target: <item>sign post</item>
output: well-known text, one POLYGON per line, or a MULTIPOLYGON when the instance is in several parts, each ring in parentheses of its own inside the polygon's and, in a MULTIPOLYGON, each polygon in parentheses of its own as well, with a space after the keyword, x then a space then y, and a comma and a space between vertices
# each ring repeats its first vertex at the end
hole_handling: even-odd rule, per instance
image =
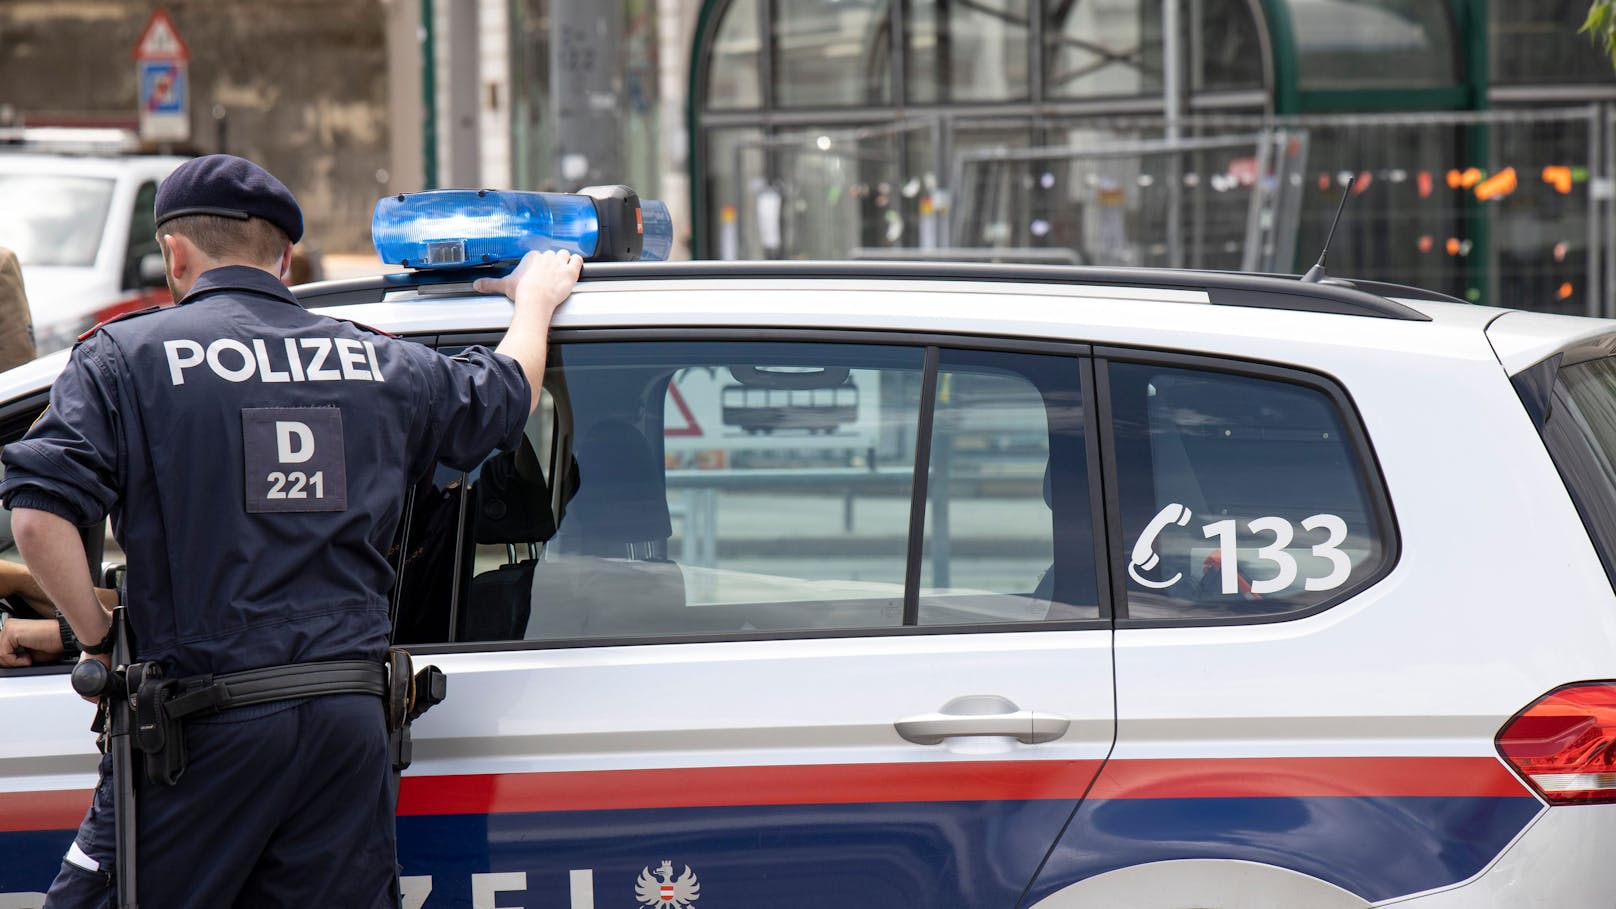
POLYGON ((166 143, 185 142, 190 139, 188 60, 189 52, 166 11, 159 7, 149 19, 134 50, 139 94, 139 133, 143 141, 166 143))

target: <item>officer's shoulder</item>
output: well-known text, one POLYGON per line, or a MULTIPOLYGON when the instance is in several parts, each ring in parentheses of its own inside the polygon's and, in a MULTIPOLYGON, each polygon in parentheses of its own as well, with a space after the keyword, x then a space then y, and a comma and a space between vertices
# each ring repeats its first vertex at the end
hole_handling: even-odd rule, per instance
POLYGON ((361 331, 391 340, 397 340, 398 336, 384 330, 376 328, 365 323, 356 320, 334 316, 327 316, 334 321, 347 324, 356 328, 361 331))
POLYGON ((120 314, 103 320, 77 337, 76 343, 83 343, 112 324, 146 316, 173 308, 172 306, 154 306, 120 314))

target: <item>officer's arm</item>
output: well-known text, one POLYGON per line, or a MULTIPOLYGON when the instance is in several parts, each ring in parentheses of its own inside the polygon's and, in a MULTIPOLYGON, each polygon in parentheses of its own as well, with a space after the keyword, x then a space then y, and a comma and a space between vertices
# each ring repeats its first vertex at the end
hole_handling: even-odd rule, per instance
POLYGON ((495 351, 515 359, 522 367, 530 386, 529 414, 536 409, 543 381, 547 348, 547 336, 553 312, 569 295, 581 272, 582 259, 576 255, 553 251, 527 253, 511 274, 499 279, 478 279, 473 286, 480 293, 502 293, 514 300, 514 312, 509 330, 495 351))
POLYGON ((104 641, 111 625, 111 617, 98 597, 89 572, 87 554, 78 528, 66 519, 50 512, 24 507, 13 509, 12 526, 17 546, 43 591, 67 619, 78 641, 94 644, 104 641))

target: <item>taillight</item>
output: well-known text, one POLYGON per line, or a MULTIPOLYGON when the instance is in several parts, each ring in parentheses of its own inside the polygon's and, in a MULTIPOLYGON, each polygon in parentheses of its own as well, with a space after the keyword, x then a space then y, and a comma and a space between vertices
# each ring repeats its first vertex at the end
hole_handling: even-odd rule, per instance
POLYGON ((1499 733, 1496 744, 1500 753, 1550 804, 1580 804, 1616 802, 1616 681, 1573 684, 1549 693, 1515 716, 1499 733))

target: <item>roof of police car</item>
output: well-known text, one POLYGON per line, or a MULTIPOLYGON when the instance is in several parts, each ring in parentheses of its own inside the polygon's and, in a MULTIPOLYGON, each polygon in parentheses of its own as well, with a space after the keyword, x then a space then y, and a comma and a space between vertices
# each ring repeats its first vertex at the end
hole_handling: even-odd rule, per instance
MULTIPOLYGON (((1422 290, 1372 282, 1301 283, 1296 277, 1179 270, 920 262, 693 262, 661 263, 588 263, 569 303, 555 314, 557 329, 654 327, 854 329, 1121 343, 1197 347, 1200 339, 1257 336, 1348 344, 1382 344, 1406 347, 1456 345, 1480 354, 1481 330, 1501 312, 1422 290)), ((510 302, 472 291, 472 280, 496 270, 413 272, 307 285, 297 290, 305 305, 401 333, 461 333, 503 329, 509 322, 510 302)))
MULTIPOLYGON (((1578 340, 1616 331, 1616 322, 1478 306, 1420 289, 1360 280, 1305 284, 1295 277, 1202 271, 912 262, 696 262, 588 263, 570 302, 556 313, 555 328, 781 328, 879 330, 1077 341, 1209 352, 1234 351, 1260 340, 1284 362, 1283 352, 1304 345, 1502 360, 1509 375, 1578 340)), ((497 268, 458 271, 417 271, 313 283, 294 289, 306 306, 398 334, 452 336, 502 331, 509 323, 512 304, 501 296, 478 294, 470 288, 474 278, 501 273, 497 268)), ((0 398, 45 386, 66 361, 65 350, 3 374, 0 398)))
MULTIPOLYGON (((1111 290, 1130 288, 1198 292, 1202 297, 1184 302, 1371 316, 1381 318, 1428 321, 1429 317, 1393 299, 1464 302, 1435 292, 1379 282, 1330 280, 1307 284, 1292 276, 1170 269, 884 261, 877 262, 749 260, 630 263, 591 262, 584 267, 586 282, 690 281, 708 279, 733 281, 750 279, 811 280, 819 286, 840 279, 875 281, 933 281, 1037 285, 1046 289, 1085 287, 1111 290)), ((380 301, 390 294, 421 289, 439 295, 457 292, 455 288, 483 275, 500 273, 496 268, 409 272, 309 285, 299 290, 307 306, 323 306, 380 301)))

